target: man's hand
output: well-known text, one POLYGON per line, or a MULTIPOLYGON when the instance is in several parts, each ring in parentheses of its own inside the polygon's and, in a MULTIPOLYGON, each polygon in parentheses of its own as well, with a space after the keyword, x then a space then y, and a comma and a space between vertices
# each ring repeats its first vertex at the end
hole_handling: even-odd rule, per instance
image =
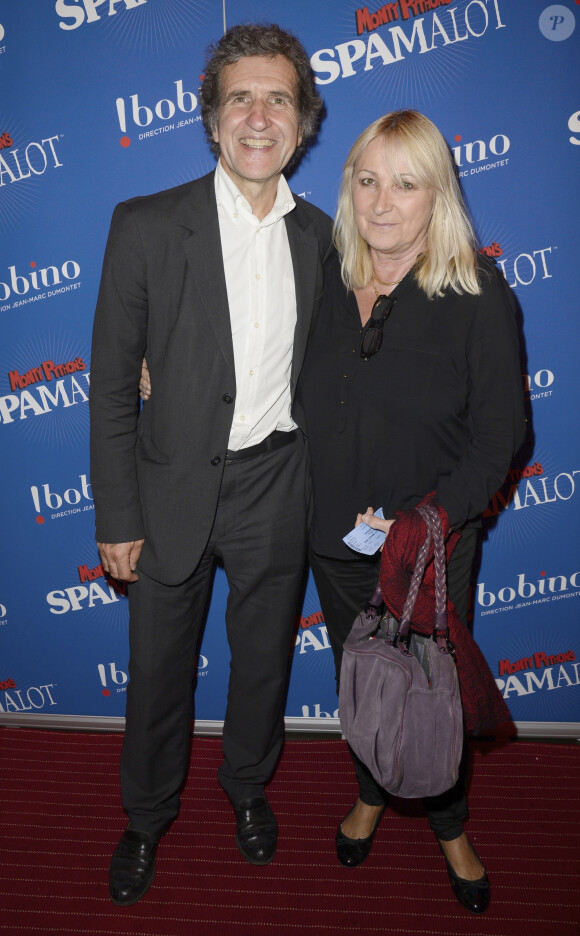
POLYGON ((145 541, 144 539, 131 542, 116 544, 97 543, 102 562, 103 570, 114 578, 122 581, 135 582, 139 578, 135 571, 142 547, 145 541))

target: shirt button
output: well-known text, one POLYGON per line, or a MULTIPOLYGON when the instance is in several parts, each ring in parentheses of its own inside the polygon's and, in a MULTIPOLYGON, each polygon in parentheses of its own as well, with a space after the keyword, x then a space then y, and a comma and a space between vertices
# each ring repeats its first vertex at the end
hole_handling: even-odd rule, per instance
POLYGON ((221 464, 221 457, 219 456, 214 456, 216 457, 212 458, 211 463, 213 466, 217 466, 221 464))
POLYGON ((249 372, 250 376, 253 376, 254 375, 254 371, 252 368, 249 372))
POLYGON ((236 212, 234 212, 233 217, 236 218, 238 217, 238 213, 236 212))
POLYGON ((240 418, 241 421, 245 421, 246 418, 245 415, 241 415, 240 418))
POLYGON ((259 324, 259 322, 254 322, 254 328, 256 328, 256 329, 260 327, 259 324))
POLYGON ((222 396, 222 400, 223 402, 228 404, 232 403, 233 399, 232 395, 228 393, 227 393, 222 396))
POLYGON ((255 277, 257 279, 255 280, 260 280, 261 278, 260 274, 258 272, 255 277))

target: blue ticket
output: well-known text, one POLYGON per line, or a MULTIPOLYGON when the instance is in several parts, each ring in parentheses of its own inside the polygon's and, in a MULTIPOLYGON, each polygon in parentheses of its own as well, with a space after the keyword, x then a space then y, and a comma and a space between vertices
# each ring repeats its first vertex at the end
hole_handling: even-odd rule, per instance
MULTIPOLYGON (((373 555, 383 544, 386 538, 386 533, 369 527, 366 523, 362 522, 344 537, 343 540, 347 546, 356 551, 368 555, 373 555)), ((373 513, 377 517, 384 519, 383 509, 381 507, 373 513)))

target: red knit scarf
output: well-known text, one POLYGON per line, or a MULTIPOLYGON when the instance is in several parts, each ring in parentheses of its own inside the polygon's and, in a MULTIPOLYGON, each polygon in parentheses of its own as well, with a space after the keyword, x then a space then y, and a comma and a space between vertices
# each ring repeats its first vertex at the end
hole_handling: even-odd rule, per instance
MULTIPOLYGON (((490 731, 499 724, 512 720, 509 711, 497 687, 490 669, 481 651, 468 630, 461 622, 451 601, 448 598, 449 637, 456 649, 456 658, 465 726, 468 731, 480 734, 490 731)), ((415 509, 396 512, 396 520, 389 532, 382 553, 380 575, 380 586, 386 606, 397 619, 401 617, 418 551, 426 538, 427 530, 425 522, 415 509)), ((432 548, 412 616, 412 629, 425 634, 433 633, 435 606, 435 578, 432 548)), ((460 537, 459 533, 449 533, 449 521, 445 510, 434 501, 434 494, 429 494, 421 503, 435 505, 441 518, 448 561, 460 537)))

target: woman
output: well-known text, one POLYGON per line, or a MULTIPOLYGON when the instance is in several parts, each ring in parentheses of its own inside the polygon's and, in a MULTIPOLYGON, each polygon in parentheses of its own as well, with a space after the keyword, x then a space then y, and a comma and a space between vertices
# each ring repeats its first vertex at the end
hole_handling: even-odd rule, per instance
MULTIPOLYGON (((460 538, 448 567, 448 592, 462 621, 466 622, 469 584, 480 514, 504 478, 512 456, 523 440, 525 427, 514 303, 509 287, 494 265, 476 252, 473 232, 462 200, 450 151, 434 124, 415 110, 390 113, 367 127, 354 144, 345 164, 335 226, 336 254, 327 262, 323 303, 308 348, 298 390, 298 408, 309 443, 313 490, 310 560, 339 675, 343 645, 355 616, 375 590, 380 558, 360 556, 341 541, 356 520, 388 532, 397 510, 415 507, 432 490, 460 538), (375 518, 374 511, 382 506, 386 520, 375 518)), ((461 783, 443 795, 424 800, 430 825, 439 840, 455 895, 471 912, 484 912, 489 904, 489 884, 485 871, 462 828, 468 813, 461 783)), ((337 858, 349 868, 365 861, 388 796, 352 751, 361 794, 338 828, 337 858)))
MULTIPOLYGON (((461 620, 466 623, 469 585, 480 515, 501 482, 525 432, 518 343, 511 289, 492 263, 476 252, 473 232, 462 200, 450 151, 434 124, 416 111, 391 112, 370 125, 354 143, 345 165, 335 226, 336 253, 326 263, 323 305, 311 335, 297 393, 297 418, 308 436, 313 486, 313 516, 310 540, 310 560, 339 676, 343 645, 358 611, 365 605, 377 585, 380 558, 359 556, 341 541, 354 523, 365 522, 388 533, 397 510, 415 507, 432 490, 454 529, 462 534, 448 565, 448 592, 461 620), (373 516, 380 506, 387 520, 373 516)), ((453 890, 460 902, 472 912, 483 913, 489 905, 489 881, 462 827, 468 812, 461 782, 444 794, 424 800, 430 824, 443 852, 453 890)), ((351 750, 361 794, 338 828, 336 842, 339 861, 350 868, 366 860, 388 796, 351 750)), ((148 396, 150 388, 146 371, 141 384, 142 396, 148 396)))

